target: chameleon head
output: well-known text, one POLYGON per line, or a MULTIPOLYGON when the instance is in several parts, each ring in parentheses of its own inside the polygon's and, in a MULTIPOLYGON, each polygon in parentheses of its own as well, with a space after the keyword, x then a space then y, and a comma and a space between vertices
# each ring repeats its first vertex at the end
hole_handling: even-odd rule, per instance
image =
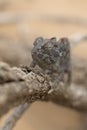
POLYGON ((55 37, 53 37, 50 39, 45 39, 41 37, 38 37, 34 42, 34 46, 32 50, 32 57, 33 59, 40 68, 49 69, 49 68, 57 70, 57 67, 58 69, 60 65, 62 66, 64 61, 66 60, 66 56, 69 50, 69 43, 67 38, 62 38, 57 41, 55 37))

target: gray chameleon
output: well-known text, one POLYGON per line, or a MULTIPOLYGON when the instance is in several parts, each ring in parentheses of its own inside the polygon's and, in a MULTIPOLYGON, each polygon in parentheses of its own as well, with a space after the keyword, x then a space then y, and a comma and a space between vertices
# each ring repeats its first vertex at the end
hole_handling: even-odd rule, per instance
POLYGON ((34 42, 34 46, 31 52, 32 58, 33 60, 31 64, 31 67, 35 67, 37 65, 41 68, 43 72, 49 75, 59 81, 64 81, 65 76, 66 74, 67 78, 66 80, 68 85, 70 85, 71 81, 71 67, 70 50, 70 44, 67 38, 61 38, 57 41, 58 40, 54 37, 53 37, 49 39, 44 39, 43 37, 39 37, 37 38, 36 38, 34 42))

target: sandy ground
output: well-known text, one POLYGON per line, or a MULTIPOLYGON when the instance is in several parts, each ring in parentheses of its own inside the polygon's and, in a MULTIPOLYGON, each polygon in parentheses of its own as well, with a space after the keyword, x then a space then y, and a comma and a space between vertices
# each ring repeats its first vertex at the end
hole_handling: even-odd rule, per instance
MULTIPOLYGON (((60 16, 77 19, 79 18, 84 19, 85 22, 87 19, 87 13, 86 15, 87 9, 87 0, 38 0, 16 0, 13 2, 10 0, 7 2, 8 4, 3 10, 2 7, 0 13, 4 12, 13 13, 17 14, 28 13, 31 15, 31 19, 24 23, 23 22, 15 24, 1 24, 0 27, 0 36, 4 36, 12 39, 15 40, 22 38, 23 34, 21 31, 23 29, 22 27, 26 28, 25 33, 28 35, 25 37, 29 39, 29 45, 32 45, 32 41, 33 42, 35 37, 39 36, 48 37, 56 36, 58 38, 63 36, 66 37, 76 33, 86 33, 87 35, 87 24, 85 24, 65 23, 61 22, 59 23, 54 19, 58 16, 60 16), (51 20, 45 19, 47 17, 51 16, 52 18, 51 20)), ((14 129, 15 130, 25 130, 23 129, 30 130, 77 130, 79 126, 81 117, 80 113, 60 106, 57 106, 51 103, 44 103, 39 102, 32 104, 30 107, 19 121, 14 129)), ((80 46, 73 49, 73 55, 81 57, 87 59, 87 47, 86 42, 85 42, 80 45, 80 46)), ((3 43, 1 41, 0 45, 1 47, 3 43)), ((3 50, 2 54, 4 52, 4 48, 3 50)), ((0 1, 4 1, 2 0, 0 0, 0 1)), ((3 122, 3 120, 0 121, 3 122)))

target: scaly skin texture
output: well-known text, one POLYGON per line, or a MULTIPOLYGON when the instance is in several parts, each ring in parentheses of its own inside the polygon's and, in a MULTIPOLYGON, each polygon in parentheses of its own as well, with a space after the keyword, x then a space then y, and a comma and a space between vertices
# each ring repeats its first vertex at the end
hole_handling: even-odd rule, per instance
POLYGON ((53 37, 50 39, 45 39, 42 37, 38 37, 34 42, 34 46, 31 52, 31 53, 33 60, 31 64, 31 67, 35 67, 37 65, 41 68, 43 72, 51 76, 52 78, 57 80, 58 81, 64 81, 65 74, 67 74, 67 84, 70 85, 71 81, 71 68, 70 51, 70 46, 69 42, 67 38, 62 38, 57 41, 58 40, 54 37, 53 37))

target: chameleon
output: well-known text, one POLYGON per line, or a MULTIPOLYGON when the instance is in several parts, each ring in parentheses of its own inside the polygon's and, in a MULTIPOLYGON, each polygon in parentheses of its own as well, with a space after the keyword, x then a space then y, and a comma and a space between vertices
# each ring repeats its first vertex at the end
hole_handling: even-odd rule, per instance
POLYGON ((64 81, 64 78, 66 74, 67 76, 67 80, 66 78, 67 85, 70 85, 71 81, 72 74, 71 69, 71 61, 70 44, 68 38, 61 38, 58 40, 57 41, 56 37, 51 37, 53 38, 48 39, 41 37, 37 37, 39 38, 36 38, 33 44, 34 46, 32 50, 31 51, 32 59, 33 59, 31 64, 30 66, 34 68, 37 64, 40 67, 44 74, 45 73, 49 75, 53 78, 54 78, 59 81, 64 81))

